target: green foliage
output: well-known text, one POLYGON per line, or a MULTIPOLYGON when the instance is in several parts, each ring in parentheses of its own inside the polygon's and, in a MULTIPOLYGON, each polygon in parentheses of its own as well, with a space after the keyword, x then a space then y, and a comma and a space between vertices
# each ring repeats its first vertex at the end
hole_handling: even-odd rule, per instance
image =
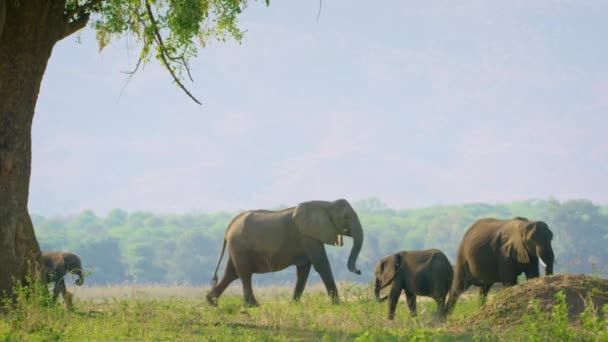
MULTIPOLYGON (((115 299, 107 303, 91 302, 78 302, 74 311, 70 312, 59 306, 26 305, 15 308, 7 315, 7 319, 0 321, 0 339, 9 340, 196 340, 242 341, 275 340, 281 341, 308 340, 342 341, 354 339, 358 336, 372 336, 377 340, 413 340, 414 336, 430 338, 444 334, 432 330, 432 314, 422 314, 419 319, 413 320, 406 314, 400 322, 392 322, 385 319, 386 306, 371 301, 371 290, 352 284, 348 284, 351 295, 358 294, 360 298, 353 297, 339 305, 333 305, 324 293, 315 291, 304 296, 301 303, 293 303, 287 294, 261 294, 265 301, 261 308, 244 308, 241 296, 223 296, 217 308, 210 308, 203 299, 193 299, 173 298, 165 300, 132 298, 128 299, 115 299), (430 328, 424 328, 420 324, 429 324, 430 328)), ((429 302, 420 303, 421 309, 429 313, 433 310, 429 302)), ((399 307, 405 312, 405 304, 399 307)))
POLYGON ((48 320, 59 318, 65 315, 65 309, 61 308, 57 304, 52 302, 51 296, 46 286, 37 282, 33 282, 28 277, 27 281, 30 285, 24 287, 21 283, 14 286, 14 299, 4 298, 0 306, 0 312, 5 311, 9 313, 3 316, 3 322, 7 331, 0 330, 0 338, 6 341, 23 340, 30 340, 25 336, 36 335, 46 336, 45 340, 50 341, 59 341, 63 339, 65 326, 62 322, 56 325, 51 325, 47 324, 48 320))
POLYGON ((523 316, 523 323, 519 328, 517 334, 520 338, 529 341, 604 341, 608 338, 607 319, 608 305, 604 307, 602 317, 599 313, 593 306, 591 302, 588 302, 583 313, 579 315, 580 325, 572 325, 568 313, 568 306, 564 292, 561 291, 556 294, 556 304, 550 312, 545 312, 541 309, 537 300, 533 300, 530 304, 533 310, 533 314, 523 316))
MULTIPOLYGON (((87 283, 119 283, 124 281, 201 284, 208 284, 218 259, 226 227, 236 213, 191 213, 179 215, 159 215, 141 211, 130 213, 116 208, 102 218, 89 211, 67 217, 45 217, 37 215, 32 216, 38 239, 43 250, 68 250, 81 255, 85 268, 93 272, 87 283)), ((339 280, 369 282, 376 262, 383 256, 398 250, 436 248, 442 249, 452 261, 465 230, 477 219, 491 216, 505 218, 520 216, 547 221, 554 234, 553 246, 556 253, 557 272, 583 273, 601 275, 608 274, 608 251, 605 247, 608 233, 608 215, 606 210, 586 200, 559 202, 552 200, 534 200, 492 205, 484 204, 470 204, 434 207, 411 210, 393 210, 377 199, 373 198, 353 203, 359 215, 365 231, 365 240, 358 264, 366 276, 357 278, 344 267, 350 249, 351 239, 345 239, 345 247, 326 247, 335 277, 339 280)), ((288 271, 254 276, 255 281, 262 283, 293 283, 296 274, 290 268, 288 271)), ((311 280, 318 280, 316 273, 312 271, 311 280)))
MULTIPOLYGON (((140 60, 146 63, 153 57, 160 61, 171 73, 175 73, 179 78, 183 77, 184 72, 188 72, 188 60, 197 55, 197 44, 204 46, 211 40, 221 40, 234 39, 238 42, 242 39, 243 31, 239 29, 237 17, 247 5, 247 0, 143 0, 106 0, 84 11, 92 14, 91 26, 95 29, 100 51, 113 40, 128 36, 141 44, 140 60)), ((65 10, 69 11, 76 8, 77 1, 68 1, 65 10)), ((266 0, 266 6, 270 1, 266 0)))

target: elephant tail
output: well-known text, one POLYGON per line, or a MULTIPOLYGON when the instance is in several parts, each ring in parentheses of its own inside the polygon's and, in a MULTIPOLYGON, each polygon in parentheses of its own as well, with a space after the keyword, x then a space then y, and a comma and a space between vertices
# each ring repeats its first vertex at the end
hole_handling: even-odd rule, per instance
POLYGON ((216 266, 213 277, 210 284, 212 289, 217 285, 218 278, 217 273, 223 257, 225 250, 226 245, 227 243, 226 238, 224 238, 222 250, 220 256, 220 257, 216 266))

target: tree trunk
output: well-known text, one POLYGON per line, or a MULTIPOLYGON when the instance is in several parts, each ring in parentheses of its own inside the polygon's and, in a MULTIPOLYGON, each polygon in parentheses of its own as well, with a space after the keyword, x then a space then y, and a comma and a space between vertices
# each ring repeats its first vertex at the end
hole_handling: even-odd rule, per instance
POLYGON ((37 280, 45 274, 38 271, 41 255, 28 211, 28 203, 31 162, 31 130, 35 107, 42 79, 54 45, 64 34, 63 14, 65 1, 47 0, 23 0, 17 1, 7 0, 6 5, 6 18, 0 38, 0 294, 11 296, 15 281, 23 282, 28 274, 37 280))

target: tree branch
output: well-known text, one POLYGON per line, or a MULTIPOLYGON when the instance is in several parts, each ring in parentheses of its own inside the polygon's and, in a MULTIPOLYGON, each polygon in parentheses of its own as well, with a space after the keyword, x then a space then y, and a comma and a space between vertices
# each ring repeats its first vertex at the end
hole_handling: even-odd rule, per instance
POLYGON ((190 71, 190 68, 186 60, 183 56, 175 57, 172 56, 167 53, 166 52, 167 57, 171 60, 179 63, 182 64, 186 71, 190 80, 190 81, 194 81, 190 71))
POLYGON ((122 73, 128 74, 127 79, 119 95, 119 100, 127 86, 133 77, 140 67, 141 64, 143 60, 142 54, 140 52, 140 56, 133 70, 129 71, 125 71, 122 73))
MULTIPOLYGON (((156 37, 156 41, 159 46, 159 54, 162 62, 180 88, 195 102, 200 105, 203 104, 191 94, 186 88, 176 75, 174 71, 169 62, 169 57, 166 50, 164 43, 150 5, 149 0, 145 0, 145 4, 147 12, 152 24, 152 28, 156 37)), ((189 71, 186 64, 185 66, 189 75, 189 71)))
POLYGON ((129 81, 132 77, 138 70, 143 60, 143 59, 140 55, 140 57, 138 60, 134 69, 130 71, 125 71, 121 72, 128 75, 128 79, 129 81))
POLYGON ((85 27, 88 22, 90 14, 88 13, 83 13, 79 18, 74 20, 70 22, 66 22, 64 28, 63 32, 60 33, 60 40, 65 38, 69 36, 79 30, 85 27))
POLYGON ((75 8, 69 11, 68 11, 64 14, 64 18, 68 21, 72 19, 75 15, 79 13, 83 13, 90 9, 94 6, 99 4, 105 0, 90 0, 88 1, 82 5, 75 8))
POLYGON ((317 15, 316 20, 318 23, 319 19, 319 18, 321 14, 322 6, 322 0, 319 0, 319 6, 317 15))

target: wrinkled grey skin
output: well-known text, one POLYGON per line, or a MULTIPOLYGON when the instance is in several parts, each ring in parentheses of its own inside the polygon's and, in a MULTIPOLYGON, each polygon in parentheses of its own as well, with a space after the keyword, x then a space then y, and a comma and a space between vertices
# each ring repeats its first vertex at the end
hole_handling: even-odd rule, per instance
POLYGON ((84 280, 81 262, 80 258, 76 254, 65 252, 52 252, 42 252, 43 265, 45 266, 47 273, 47 283, 54 283, 53 296, 53 300, 56 300, 60 293, 64 299, 66 306, 71 307, 72 301, 71 302, 72 295, 67 290, 65 284, 65 275, 68 273, 76 274, 78 278, 75 283, 79 286, 83 284, 84 280))
POLYGON ((293 265, 297 266, 297 279, 293 297, 297 302, 304 290, 311 266, 319 273, 333 302, 338 302, 338 292, 325 249, 325 244, 342 246, 342 236, 352 236, 353 244, 346 266, 352 273, 361 274, 355 264, 363 242, 363 231, 357 214, 346 200, 340 199, 332 202, 324 201, 304 202, 295 207, 278 211, 258 210, 244 212, 235 217, 226 230, 222 251, 215 271, 211 290, 207 295, 208 302, 215 306, 217 299, 231 282, 240 277, 243 287, 244 298, 246 305, 255 306, 259 305, 253 294, 251 283, 252 274, 278 271, 293 265), (223 278, 217 284, 217 272, 226 248, 228 252, 228 260, 223 278))
POLYGON ((453 268, 445 254, 437 249, 429 249, 420 251, 403 251, 382 258, 377 264, 375 270, 375 296, 379 303, 389 298, 388 309, 388 319, 393 321, 397 304, 401 293, 405 293, 409 310, 412 316, 416 316, 416 296, 424 296, 433 298, 437 304, 437 317, 443 322, 446 317, 446 300, 453 278, 453 268), (380 298, 380 290, 391 285, 389 296, 380 298))
POLYGON ((546 223, 542 221, 531 221, 522 217, 516 217, 509 220, 500 220, 491 218, 481 219, 475 222, 466 232, 457 252, 456 268, 447 308, 448 312, 452 311, 460 294, 473 285, 480 286, 480 302, 484 304, 490 288, 497 281, 505 286, 512 286, 517 284, 517 277, 523 272, 528 280, 539 276, 539 263, 545 266, 545 275, 553 275, 554 254, 551 243, 553 234, 546 223))

